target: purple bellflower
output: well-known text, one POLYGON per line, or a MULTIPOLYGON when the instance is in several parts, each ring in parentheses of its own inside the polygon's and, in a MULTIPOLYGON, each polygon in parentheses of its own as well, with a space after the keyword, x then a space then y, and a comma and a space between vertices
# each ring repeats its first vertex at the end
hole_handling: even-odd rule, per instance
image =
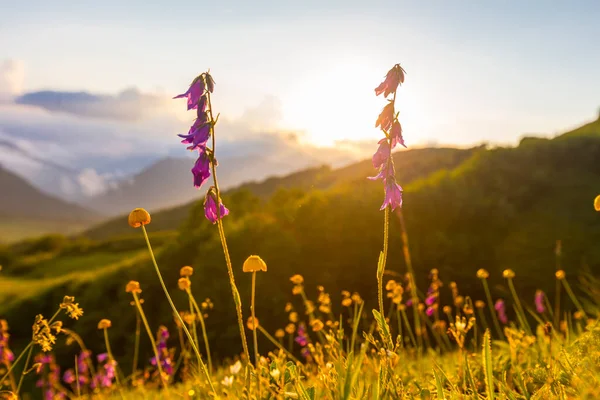
POLYGON ((494 307, 497 312, 498 318, 503 324, 507 324, 508 323, 508 319, 506 313, 505 304, 503 300, 502 299, 498 299, 495 303, 494 307))
POLYGON ((187 110, 196 109, 198 108, 198 104, 202 95, 205 90, 204 81, 198 76, 192 83, 186 92, 178 95, 174 97, 174 99, 183 98, 187 98, 187 110))
POLYGON ((543 291, 539 290, 537 290, 535 294, 535 304, 536 310, 539 314, 543 314, 546 310, 544 302, 545 298, 545 295, 543 291))
POLYGON ((386 98, 392 93, 396 92, 397 88, 400 84, 404 82, 404 78, 405 72, 403 68, 398 64, 397 64, 388 71, 384 80, 375 90, 376 97, 383 93, 386 98))
POLYGON ((208 179, 210 176, 210 161, 205 149, 201 148, 199 151, 199 156, 191 170, 193 174, 194 178, 194 186, 199 189, 208 179))
POLYGON ((217 207, 216 194, 214 188, 211 188, 207 193, 204 206, 206 218, 214 224, 216 223, 218 219, 228 215, 229 211, 220 201, 219 206, 219 213, 217 213, 217 207))

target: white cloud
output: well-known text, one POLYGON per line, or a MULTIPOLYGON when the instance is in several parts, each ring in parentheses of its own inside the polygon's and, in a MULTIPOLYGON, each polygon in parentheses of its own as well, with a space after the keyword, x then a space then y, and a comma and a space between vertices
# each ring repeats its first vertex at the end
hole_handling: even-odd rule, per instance
POLYGON ((10 99, 14 96, 20 94, 22 90, 25 76, 24 71, 24 63, 19 60, 8 59, 1 62, 0 65, 0 102, 6 101, 10 99))

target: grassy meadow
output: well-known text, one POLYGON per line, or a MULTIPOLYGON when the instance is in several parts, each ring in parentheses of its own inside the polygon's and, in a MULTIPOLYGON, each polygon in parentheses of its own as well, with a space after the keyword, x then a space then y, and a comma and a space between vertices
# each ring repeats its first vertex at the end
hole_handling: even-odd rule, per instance
MULTIPOLYGON (((206 141, 199 146, 197 138, 183 138, 200 153, 194 180, 205 195, 194 203, 168 210, 137 210, 72 236, 48 235, 0 246, 0 398, 15 399, 164 399, 595 399, 600 397, 600 281, 596 276, 600 263, 600 200, 596 199, 600 174, 600 120, 552 139, 524 138, 517 147, 478 147, 470 149, 420 149, 391 153, 403 141, 394 109, 378 118, 384 137, 373 159, 384 184, 365 179, 376 174, 370 160, 341 169, 317 168, 220 192, 216 178, 215 125, 209 98, 215 86, 207 72, 194 80, 199 98, 185 94, 206 118, 206 141)), ((394 101, 402 70, 397 64, 377 90, 394 101)))

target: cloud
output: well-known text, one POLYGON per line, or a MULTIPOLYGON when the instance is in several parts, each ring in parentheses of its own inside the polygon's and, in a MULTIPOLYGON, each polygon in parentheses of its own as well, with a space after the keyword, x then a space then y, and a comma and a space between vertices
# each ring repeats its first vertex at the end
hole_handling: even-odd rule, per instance
MULTIPOLYGON (((0 103, 0 161, 44 191, 68 200, 87 202, 90 196, 95 197, 112 189, 154 163, 167 157, 188 157, 191 169, 195 155, 187 150, 176 135, 186 132, 195 116, 195 112, 186 112, 183 103, 178 103, 163 95, 143 93, 136 89, 127 89, 115 95, 101 95, 85 92, 68 92, 52 91, 28 93, 17 97, 13 103, 0 103)), ((332 148, 319 148, 306 142, 304 133, 280 129, 281 105, 278 98, 270 96, 259 101, 257 105, 248 109, 238 118, 232 119, 222 115, 217 125, 217 156, 222 166, 224 186, 234 186, 244 181, 262 179, 268 176, 286 174, 302 168, 326 163, 337 167, 361 157, 351 144, 340 144, 332 148)), ((198 194, 190 189, 192 197, 198 194)))
POLYGON ((162 111, 169 109, 173 104, 163 95, 142 93, 136 88, 128 88, 115 95, 100 95, 82 91, 78 92, 43 91, 27 93, 15 99, 15 103, 39 107, 52 112, 60 112, 85 117, 131 121, 135 121, 162 111))
POLYGON ((23 86, 25 74, 24 73, 24 65, 22 61, 9 59, 0 63, 0 102, 4 102, 9 100, 15 95, 21 93, 23 86))

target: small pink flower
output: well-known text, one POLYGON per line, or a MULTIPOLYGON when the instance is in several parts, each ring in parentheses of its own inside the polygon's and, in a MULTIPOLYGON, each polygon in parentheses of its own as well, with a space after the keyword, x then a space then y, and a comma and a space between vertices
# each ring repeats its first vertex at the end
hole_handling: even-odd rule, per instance
POLYGON ((376 123, 376 127, 379 127, 386 132, 390 130, 392 126, 394 119, 394 103, 390 101, 383 109, 377 119, 376 123))
POLYGON ((388 97, 390 93, 394 93, 399 85, 404 82, 404 78, 405 72, 402 67, 398 63, 388 71, 384 80, 375 90, 376 97, 383 93, 384 97, 388 97))

